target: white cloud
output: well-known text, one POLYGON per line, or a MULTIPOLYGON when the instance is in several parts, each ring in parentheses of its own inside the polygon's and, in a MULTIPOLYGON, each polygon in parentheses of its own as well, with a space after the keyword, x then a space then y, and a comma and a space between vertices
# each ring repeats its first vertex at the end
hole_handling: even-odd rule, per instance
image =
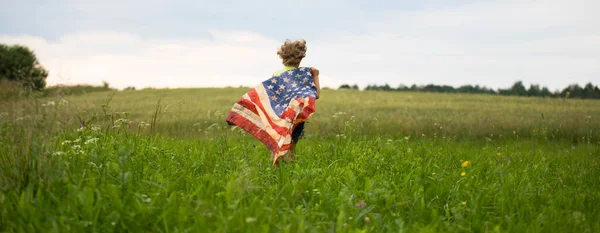
MULTIPOLYGON (((320 67, 324 86, 336 87, 343 83, 364 85, 388 83, 392 86, 429 83, 455 85, 480 84, 496 88, 509 86, 516 80, 545 85, 552 89, 561 88, 570 83, 600 82, 600 15, 594 14, 600 7, 599 1, 491 1, 445 8, 425 9, 421 11, 391 13, 379 21, 363 23, 370 33, 360 35, 336 32, 328 34, 327 39, 308 41, 308 55, 303 65, 320 67)), ((51 71, 48 83, 80 83, 101 84, 103 79, 116 87, 161 87, 252 86, 267 78, 273 72, 282 66, 275 52, 282 42, 254 32, 214 30, 209 32, 212 39, 149 39, 132 34, 112 32, 82 32, 65 35, 54 41, 31 36, 0 36, 0 42, 25 44, 35 50, 40 60, 51 71)))
POLYGON ((20 37, 1 37, 0 41, 7 43, 18 43, 30 46, 36 53, 42 64, 51 71, 48 80, 49 85, 61 83, 73 84, 77 83, 100 84, 104 79, 113 86, 121 88, 129 86, 144 87, 176 87, 199 86, 253 85, 268 77, 269 73, 280 67, 274 50, 279 42, 270 40, 255 34, 243 32, 221 32, 213 31, 214 40, 164 40, 158 41, 142 39, 133 35, 91 32, 65 36, 54 42, 28 36, 20 37))

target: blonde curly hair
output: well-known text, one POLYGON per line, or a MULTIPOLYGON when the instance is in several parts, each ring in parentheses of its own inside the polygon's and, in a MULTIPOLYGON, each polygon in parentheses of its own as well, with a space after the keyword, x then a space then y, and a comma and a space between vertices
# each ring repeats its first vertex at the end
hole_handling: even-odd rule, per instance
POLYGON ((301 61, 306 55, 307 48, 306 45, 306 41, 302 40, 292 41, 288 39, 284 43, 280 48, 277 53, 282 60, 282 63, 286 66, 293 66, 298 67, 301 61))

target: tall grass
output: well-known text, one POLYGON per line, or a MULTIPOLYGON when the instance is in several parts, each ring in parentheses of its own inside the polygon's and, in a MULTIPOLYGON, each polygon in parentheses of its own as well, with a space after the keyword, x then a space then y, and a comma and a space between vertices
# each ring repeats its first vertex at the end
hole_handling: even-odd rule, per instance
MULTIPOLYGON (((317 102, 317 111, 309 124, 311 131, 323 137, 336 137, 344 127, 343 118, 355 117, 356 134, 407 136, 419 137, 423 134, 433 137, 455 137, 466 140, 492 138, 529 138, 543 133, 551 140, 567 140, 576 143, 583 138, 597 138, 600 134, 600 101, 595 100, 527 98, 523 97, 504 97, 485 95, 418 93, 397 93, 366 91, 344 91, 324 90, 322 99, 317 102)), ((115 111, 131 113, 130 119, 137 122, 151 120, 155 114, 156 107, 160 100, 164 116, 155 129, 161 134, 179 138, 197 138, 209 136, 198 133, 212 124, 226 126, 222 116, 229 111, 232 105, 247 89, 241 88, 228 89, 201 89, 149 90, 126 92, 114 92, 92 93, 88 95, 66 98, 82 111, 95 108, 105 103, 109 93, 114 93, 110 107, 115 111)))
POLYGON ((224 122, 225 113, 244 89, 183 89, 92 93, 76 97, 3 101, 0 117, 0 232, 417 232, 600 232, 600 188, 598 124, 598 101, 525 99, 483 96, 325 91, 317 107, 318 113, 306 128, 306 136, 298 146, 298 161, 283 164, 279 169, 270 168, 269 154, 261 144, 238 129, 228 127, 224 122))

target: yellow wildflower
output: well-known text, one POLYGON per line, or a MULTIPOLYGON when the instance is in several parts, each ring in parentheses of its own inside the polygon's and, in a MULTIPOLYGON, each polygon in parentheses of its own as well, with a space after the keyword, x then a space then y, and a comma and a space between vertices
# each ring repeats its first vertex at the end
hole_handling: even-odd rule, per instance
POLYGON ((502 154, 503 153, 499 152, 498 151, 497 156, 501 156, 502 154))
POLYGON ((460 172, 462 173, 460 174, 462 178, 463 177, 466 176, 466 172, 462 171, 464 172, 460 172))
POLYGON ((464 201, 460 203, 464 206, 466 206, 467 202, 465 201, 464 201))
POLYGON ((465 161, 460 165, 464 168, 466 168, 470 163, 470 161, 465 161))
POLYGON ((432 176, 436 176, 436 175, 435 171, 433 174, 432 172, 432 176))

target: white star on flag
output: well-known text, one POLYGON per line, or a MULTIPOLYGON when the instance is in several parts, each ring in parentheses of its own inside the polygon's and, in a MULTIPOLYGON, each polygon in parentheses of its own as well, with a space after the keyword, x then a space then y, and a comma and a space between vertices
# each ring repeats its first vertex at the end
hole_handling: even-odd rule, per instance
POLYGON ((285 86, 284 85, 280 85, 279 88, 281 90, 285 89, 285 86))
POLYGON ((283 79, 285 82, 289 82, 290 81, 288 77, 286 77, 283 79))
POLYGON ((274 87, 275 86, 270 85, 269 84, 268 89, 272 90, 274 87))
POLYGON ((295 83, 295 82, 290 85, 294 88, 298 86, 297 83, 295 83))
POLYGON ((275 100, 276 102, 277 98, 276 96, 272 96, 271 98, 274 102, 275 100))
POLYGON ((274 84, 278 83, 276 82, 278 81, 274 78, 270 81, 274 84))

